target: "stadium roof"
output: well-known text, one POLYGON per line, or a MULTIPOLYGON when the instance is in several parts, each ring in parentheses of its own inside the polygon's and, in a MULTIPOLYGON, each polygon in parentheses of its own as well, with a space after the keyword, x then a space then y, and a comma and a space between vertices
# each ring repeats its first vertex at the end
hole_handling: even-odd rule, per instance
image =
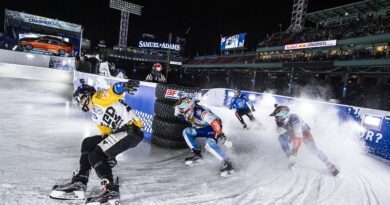
POLYGON ((328 20, 329 19, 333 19, 338 17, 342 17, 346 15, 347 12, 349 16, 350 15, 365 14, 369 12, 375 12, 388 8, 390 8, 390 1, 388 0, 366 0, 362 1, 337 7, 324 10, 310 13, 306 14, 306 18, 311 21, 315 23, 328 20))

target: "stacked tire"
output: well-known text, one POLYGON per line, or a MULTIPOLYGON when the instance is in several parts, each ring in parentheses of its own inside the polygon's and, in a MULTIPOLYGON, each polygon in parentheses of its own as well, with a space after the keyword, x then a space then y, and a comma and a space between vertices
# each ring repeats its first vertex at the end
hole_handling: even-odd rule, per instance
POLYGON ((152 125, 153 132, 152 139, 152 143, 160 147, 172 149, 179 149, 188 147, 183 137, 182 133, 185 128, 191 126, 191 125, 178 119, 174 114, 174 106, 178 99, 173 99, 165 97, 167 90, 172 90, 183 91, 187 93, 194 93, 200 90, 196 88, 174 85, 164 84, 157 84, 155 92, 156 99, 155 104, 154 110, 155 114, 152 125))

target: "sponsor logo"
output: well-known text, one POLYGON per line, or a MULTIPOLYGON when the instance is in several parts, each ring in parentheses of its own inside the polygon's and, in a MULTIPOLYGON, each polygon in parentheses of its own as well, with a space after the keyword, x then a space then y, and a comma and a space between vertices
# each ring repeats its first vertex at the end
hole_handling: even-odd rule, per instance
POLYGON ((179 51, 181 48, 180 44, 173 44, 165 43, 155 42, 151 42, 139 41, 139 47, 142 48, 157 48, 166 49, 175 50, 179 51))
POLYGON ((93 112, 97 114, 98 115, 102 115, 103 114, 103 110, 99 107, 97 106, 93 106, 93 112))
POLYGON ((323 47, 332 46, 336 46, 337 42, 337 40, 330 40, 328 41, 323 41, 313 42, 305 43, 295 44, 285 45, 285 50, 292 50, 299 49, 312 48, 323 47))
POLYGON ((201 110, 197 110, 196 113, 197 116, 201 116, 202 119, 202 111, 201 110))
POLYGON ((49 26, 52 26, 53 24, 54 23, 48 20, 38 19, 33 18, 29 18, 28 21, 28 22, 37 24, 41 24, 49 26))
POLYGON ((174 99, 179 99, 180 97, 180 93, 182 92, 178 90, 168 89, 167 90, 165 94, 166 99, 167 98, 174 99))

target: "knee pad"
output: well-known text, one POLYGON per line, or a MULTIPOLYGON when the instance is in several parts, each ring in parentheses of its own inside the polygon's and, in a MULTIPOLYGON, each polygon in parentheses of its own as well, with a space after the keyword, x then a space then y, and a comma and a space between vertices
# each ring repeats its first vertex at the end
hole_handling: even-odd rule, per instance
POLYGON ((101 149, 100 147, 97 147, 88 155, 90 163, 95 170, 96 173, 99 178, 105 178, 110 180, 113 178, 112 175, 112 171, 109 161, 108 163, 108 158, 101 149))
POLYGON ((216 140, 212 139, 213 138, 208 138, 206 141, 206 146, 214 147, 218 145, 217 144, 216 140))
POLYGON ((196 129, 191 127, 188 127, 184 129, 182 135, 183 133, 183 136, 188 146, 192 149, 198 149, 198 146, 195 140, 195 138, 197 134, 196 129))
POLYGON ((183 132, 183 136, 192 137, 196 136, 197 132, 196 134, 196 129, 192 127, 188 127, 184 129, 183 132))

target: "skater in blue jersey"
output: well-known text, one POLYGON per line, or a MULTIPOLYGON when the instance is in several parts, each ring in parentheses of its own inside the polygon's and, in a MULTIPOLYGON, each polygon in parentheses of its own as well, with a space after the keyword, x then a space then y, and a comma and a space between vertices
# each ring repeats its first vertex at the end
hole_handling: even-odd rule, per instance
POLYGON ((196 142, 195 139, 201 137, 206 138, 206 144, 205 149, 209 152, 222 163, 223 167, 220 171, 221 176, 225 177, 230 175, 234 173, 233 167, 231 162, 228 157, 221 149, 218 145, 219 140, 226 148, 232 148, 232 142, 228 140, 222 131, 222 124, 221 119, 212 112, 207 108, 196 103, 192 97, 186 96, 182 96, 175 106, 175 114, 180 117, 184 121, 189 123, 193 126, 188 127, 183 130, 183 136, 190 149, 192 150, 193 155, 185 159, 186 165, 191 165, 201 159, 202 159, 201 149, 196 142))
POLYGON ((251 121, 255 121, 255 117, 254 117, 252 112, 255 112, 254 106, 252 102, 250 102, 247 96, 242 94, 240 90, 235 90, 234 95, 229 106, 229 109, 233 109, 235 106, 236 111, 235 114, 238 119, 242 125, 244 129, 247 129, 248 127, 243 118, 242 118, 245 114, 250 120, 251 121))

